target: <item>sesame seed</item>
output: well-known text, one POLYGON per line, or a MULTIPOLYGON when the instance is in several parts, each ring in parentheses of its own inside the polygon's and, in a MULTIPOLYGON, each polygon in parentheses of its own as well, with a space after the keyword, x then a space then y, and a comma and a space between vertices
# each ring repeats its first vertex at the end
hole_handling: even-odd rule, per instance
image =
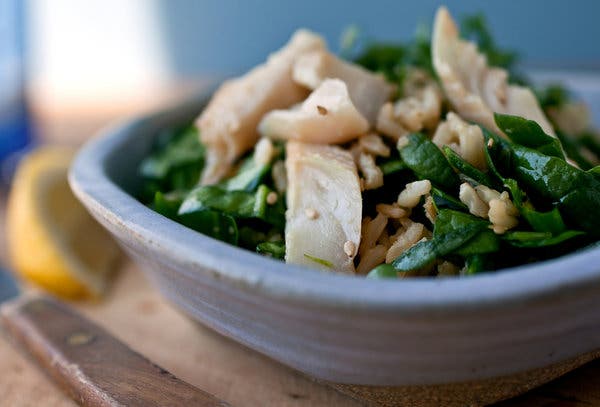
POLYGON ((276 203, 278 198, 278 196, 276 192, 270 191, 272 192, 269 192, 266 198, 266 200, 267 204, 272 205, 276 203))
POLYGON ((343 248, 344 251, 349 257, 353 257, 356 251, 356 244, 353 242, 348 240, 348 241, 345 242, 343 248))
POLYGON ((324 115, 326 115, 328 112, 327 108, 323 107, 325 106, 318 105, 316 106, 319 113, 319 114, 324 115))
POLYGON ((490 148, 492 147, 494 143, 494 139, 490 138, 487 143, 487 147, 490 148))
POLYGON ((313 208, 306 208, 305 211, 305 213, 308 218, 313 220, 318 218, 319 217, 319 213, 313 208))

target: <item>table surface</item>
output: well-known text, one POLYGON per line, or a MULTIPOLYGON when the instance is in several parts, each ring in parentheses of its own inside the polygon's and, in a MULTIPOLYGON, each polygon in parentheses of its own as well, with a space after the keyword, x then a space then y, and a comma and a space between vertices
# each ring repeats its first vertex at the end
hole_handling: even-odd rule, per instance
MULTIPOLYGON (((360 404, 324 385, 318 383, 216 333, 184 316, 163 300, 133 263, 125 259, 121 271, 107 297, 102 302, 94 304, 85 303, 73 304, 76 308, 92 320, 103 326, 131 347, 180 378, 229 402, 234 406, 356 406, 360 404)), ((0 400, 4 406, 71 406, 75 404, 65 396, 25 357, 19 352, 0 334, 0 400)), ((498 407, 537 406, 589 406, 600 405, 600 361, 594 361, 553 382, 532 391, 521 397, 499 404, 498 407)))
MULTIPOLYGON (((235 406, 359 406, 357 402, 320 383, 291 370, 188 319, 163 300, 134 264, 124 259, 120 272, 106 298, 97 304, 79 303, 73 305, 81 312, 104 327, 135 350, 187 382, 211 393, 235 406)), ((42 372, 16 350, 0 333, 0 406, 73 406, 73 402, 61 393, 42 372)), ((517 398, 498 404, 498 407, 537 406, 587 406, 600 405, 600 360, 590 363, 554 381, 517 398)), ((49 115, 42 110, 37 112, 39 127, 45 129, 42 139, 52 142, 81 143, 93 131, 114 119, 126 115, 126 111, 139 111, 141 106, 137 103, 116 113, 111 112, 100 115, 83 115, 80 110, 74 114, 52 111, 49 115)), ((3 253, 4 236, 0 232, 0 258, 4 258, 3 253)), ((3 210, 0 204, 0 228, 4 230, 2 219, 3 210)))

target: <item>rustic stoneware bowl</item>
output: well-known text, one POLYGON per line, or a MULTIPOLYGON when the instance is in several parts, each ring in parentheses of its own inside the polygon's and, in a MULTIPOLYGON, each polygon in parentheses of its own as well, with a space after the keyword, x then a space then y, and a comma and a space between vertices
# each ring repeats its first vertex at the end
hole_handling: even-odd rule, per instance
POLYGON ((112 129, 87 144, 79 153, 71 169, 70 182, 75 193, 96 219, 106 227, 169 300, 194 319, 235 340, 284 364, 330 384, 355 397, 384 405, 450 405, 483 404, 512 396, 549 380, 593 358, 600 346, 600 247, 594 247, 554 260, 466 278, 411 279, 392 281, 377 281, 344 275, 325 273, 285 264, 215 240, 184 227, 152 211, 134 198, 140 181, 136 168, 160 130, 189 121, 204 107, 209 94, 168 111, 147 116, 112 129))

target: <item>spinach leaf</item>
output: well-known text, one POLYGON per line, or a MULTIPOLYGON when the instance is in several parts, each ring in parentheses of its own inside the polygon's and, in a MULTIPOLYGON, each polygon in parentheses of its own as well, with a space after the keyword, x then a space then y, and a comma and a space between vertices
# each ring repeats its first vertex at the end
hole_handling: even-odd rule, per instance
POLYGON ((440 211, 436 219, 433 239, 420 242, 415 245, 396 258, 391 264, 396 271, 408 271, 418 269, 427 266, 440 257, 456 252, 468 242, 480 233, 488 228, 489 223, 471 215, 460 212, 445 209, 440 211))
POLYGON ((238 246, 254 251, 257 245, 269 239, 265 225, 258 222, 253 222, 253 219, 245 219, 237 218, 236 222, 238 225, 238 232, 239 236, 238 241, 238 246))
POLYGON ((185 197, 185 192, 179 191, 173 191, 168 193, 164 193, 157 191, 155 195, 154 199, 150 207, 155 211, 170 219, 177 220, 178 210, 185 197))
POLYGON ((432 187, 431 192, 432 197, 435 205, 438 211, 445 208, 460 211, 464 211, 468 212, 468 207, 458 199, 451 195, 435 187, 432 187))
POLYGON ((226 190, 231 191, 237 190, 244 191, 254 191, 258 186, 269 171, 272 165, 268 164, 260 164, 256 162, 253 156, 246 159, 241 165, 236 175, 220 183, 219 186, 226 190))
POLYGON ((568 230, 554 236, 549 232, 538 232, 518 231, 508 232, 502 237, 512 245, 516 247, 527 248, 536 248, 556 245, 565 242, 565 241, 584 234, 584 232, 578 231, 568 230))
POLYGON ((435 78, 436 74, 433 65, 431 47, 431 37, 430 39, 431 28, 424 24, 418 24, 413 40, 408 44, 407 51, 406 65, 410 67, 417 67, 426 71, 430 76, 435 78))
POLYGON ((551 84, 540 90, 537 93, 537 97, 539 101, 541 106, 544 110, 550 107, 557 107, 561 106, 567 102, 570 98, 569 92, 567 90, 563 85, 559 84, 551 84))
POLYGON ((408 169, 408 166, 400 159, 392 159, 382 163, 378 165, 384 176, 393 174, 399 172, 403 170, 408 169))
POLYGON ((465 175, 480 184, 487 186, 491 188, 495 188, 496 186, 492 178, 466 161, 464 159, 448 146, 444 146, 443 150, 449 163, 456 171, 461 173, 465 175))
POLYGON ((415 174, 420 179, 428 179, 439 188, 446 191, 451 190, 456 190, 460 182, 458 177, 439 148, 422 134, 418 133, 408 135, 408 144, 401 148, 399 151, 403 161, 415 174))
POLYGON ((562 233, 566 230, 566 226, 557 207, 554 207, 551 211, 545 212, 540 212, 533 209, 529 206, 522 205, 519 209, 521 214, 532 228, 535 232, 548 232, 554 235, 562 233))
POLYGON ((514 171, 518 179, 541 196, 559 203, 560 208, 574 221, 577 226, 595 236, 600 235, 600 215, 597 210, 600 206, 600 181, 592 174, 583 171, 570 165, 561 159, 545 155, 535 150, 516 145, 513 147, 515 159, 514 171))
POLYGON ((535 150, 517 145, 513 146, 515 160, 513 169, 519 180, 535 191, 540 195, 558 202, 567 194, 575 189, 585 186, 591 187, 597 191, 598 185, 593 175, 587 173, 569 164, 565 161, 561 159, 543 154, 535 150))
POLYGON ((524 218, 534 231, 541 232, 550 232, 554 234, 560 233, 567 229, 566 227, 561 214, 557 207, 555 206, 550 210, 546 212, 537 211, 530 202, 526 200, 525 192, 519 187, 517 181, 509 178, 505 180, 505 185, 511 193, 515 207, 519 210, 520 215, 524 218))
POLYGON ((521 117, 494 113, 494 118, 497 125, 513 142, 536 150, 544 154, 565 159, 559 139, 546 134, 537 122, 525 119, 521 117))
POLYGON ((407 53, 405 46, 394 44, 386 44, 381 43, 377 44, 372 44, 354 61, 358 64, 372 71, 384 74, 387 79, 392 82, 399 82, 402 75, 404 60, 407 53))
POLYGON ((147 179, 157 181, 164 190, 183 189, 191 187, 198 181, 204 162, 204 148, 199 139, 199 135, 196 127, 191 126, 172 135, 169 141, 164 148, 156 151, 142 161, 139 168, 140 174, 147 179))
POLYGON ((500 49, 495 42, 488 28, 488 25, 483 14, 476 14, 464 17, 461 21, 461 36, 468 39, 476 42, 480 51, 486 55, 489 65, 494 66, 499 66, 508 69, 509 71, 513 69, 513 66, 517 59, 517 54, 512 51, 508 51, 500 49))
MULTIPOLYGON (((422 241, 416 244, 399 256, 390 264, 396 272, 403 272, 420 269, 429 265, 435 261, 439 256, 443 255, 441 250, 438 250, 439 241, 429 240, 427 241, 422 241)), ((450 236, 454 239, 448 241, 456 243, 456 247, 452 247, 452 249, 458 248, 463 242, 459 240, 461 236, 459 233, 455 233, 455 236, 450 236)))
POLYGON ((482 231, 454 253, 463 257, 467 257, 472 255, 492 253, 498 251, 500 248, 500 240, 497 234, 496 234, 491 230, 487 229, 482 231))
POLYGON ((446 234, 436 236, 432 240, 424 241, 418 243, 403 253, 391 263, 396 271, 409 271, 418 269, 429 265, 438 258, 446 255, 458 249, 482 230, 481 226, 476 224, 471 224, 460 229, 451 231, 446 234))
POLYGON ((492 134, 484 130, 487 141, 493 140, 492 148, 485 148, 486 161, 490 170, 503 184, 510 192, 515 206, 519 211, 522 217, 527 221, 534 231, 543 232, 550 232, 554 234, 562 232, 567 229, 557 206, 548 212, 543 212, 537 211, 527 199, 525 192, 520 188, 516 180, 502 176, 496 167, 495 160, 491 158, 494 151, 497 157, 504 158, 510 162, 514 162, 514 152, 507 142, 492 134))
POLYGON ((431 31, 428 27, 421 25, 418 28, 412 41, 406 44, 391 44, 379 43, 371 44, 359 57, 355 59, 356 63, 372 71, 382 73, 391 82, 398 84, 400 89, 404 79, 408 71, 416 67, 424 70, 429 73, 432 77, 435 77, 431 56, 431 50, 429 32, 431 31))
POLYGON ((260 185, 254 193, 246 191, 229 191, 217 186, 204 186, 198 187, 191 191, 182 204, 179 210, 180 215, 208 209, 222 212, 236 218, 257 218, 281 229, 285 227, 285 207, 282 199, 278 199, 274 205, 267 204, 267 195, 272 191, 264 185, 260 185))
POLYGON ((201 210, 197 211, 178 215, 178 221, 188 227, 201 233, 233 245, 238 245, 238 231, 236 222, 234 218, 226 214, 211 210, 201 210))
POLYGON ((285 255, 285 241, 278 241, 276 242, 262 242, 256 246, 256 251, 261 254, 262 254, 278 259, 284 259, 285 255))
POLYGON ((455 230, 465 227, 467 225, 476 224, 482 227, 479 229, 484 229, 490 224, 486 220, 474 216, 470 214, 448 209, 440 210, 436 218, 434 232, 434 236, 443 235, 455 230))
POLYGON ((597 136, 592 132, 586 132, 577 136, 581 144, 596 156, 596 158, 600 159, 600 142, 597 136))
POLYGON ((484 148, 484 152, 489 170, 492 175, 496 176, 499 180, 503 181, 507 178, 502 174, 506 174, 511 171, 513 159, 513 154, 510 142, 502 138, 482 127, 481 127, 486 143, 486 148, 484 148))
POLYGON ((238 228, 234 219, 230 216, 211 210, 202 210, 192 213, 179 215, 178 210, 185 196, 184 191, 175 191, 164 194, 157 191, 151 207, 157 212, 181 224, 206 235, 231 244, 238 245, 238 228))
POLYGON ((381 264, 376 267, 367 274, 366 278, 375 279, 398 278, 397 270, 390 264, 381 264))
MULTIPOLYGON (((580 228, 596 238, 600 237, 600 214, 598 210, 600 207, 600 180, 594 178, 593 186, 591 181, 586 185, 582 182, 581 186, 571 191, 560 200, 560 206, 569 218, 580 228)), ((592 177, 590 174, 586 174, 592 177)))
POLYGON ((588 170, 587 173, 592 175, 596 177, 599 181, 600 179, 600 165, 598 165, 588 170))
POLYGON ((499 249, 500 241, 496 234, 491 230, 486 227, 490 224, 486 221, 466 213, 450 210, 441 210, 436 219, 434 233, 434 237, 448 233, 454 230, 462 228, 470 224, 479 224, 483 230, 454 252, 461 256, 466 257, 475 254, 481 254, 494 252, 499 249))
POLYGON ((466 258, 465 265, 465 275, 472 275, 477 274, 485 270, 485 255, 479 254, 475 254, 466 258))
POLYGON ((557 130, 557 136, 561 142, 565 150, 567 156, 578 164, 580 168, 584 170, 588 170, 592 168, 593 164, 580 153, 581 147, 577 141, 573 138, 557 130))
POLYGON ((519 210, 520 214, 527 222, 531 226, 534 231, 541 232, 550 232, 554 234, 560 233, 567 229, 561 214, 556 206, 547 212, 537 211, 531 203, 527 199, 525 192, 519 186, 516 180, 507 177, 504 181, 504 186, 510 191, 514 205, 519 210))

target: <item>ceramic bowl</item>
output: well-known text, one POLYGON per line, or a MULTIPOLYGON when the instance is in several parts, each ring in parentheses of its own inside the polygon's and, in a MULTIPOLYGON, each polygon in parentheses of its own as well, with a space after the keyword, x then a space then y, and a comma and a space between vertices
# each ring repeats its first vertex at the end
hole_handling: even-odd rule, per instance
POLYGON ((205 106, 209 92, 202 97, 169 110, 134 120, 105 132, 82 148, 70 171, 70 183, 75 193, 96 219, 108 229, 166 297, 192 318, 233 339, 284 364, 318 379, 337 384, 338 388, 361 397, 377 394, 382 403, 404 400, 435 403, 451 395, 455 388, 476 392, 468 402, 487 402, 510 396, 556 376, 594 356, 600 344, 600 247, 593 247, 553 260, 465 278, 427 278, 379 281, 332 273, 325 273, 276 261, 207 237, 155 213, 134 198, 141 181, 136 170, 139 162, 148 153, 154 138, 163 129, 190 121, 205 106))

